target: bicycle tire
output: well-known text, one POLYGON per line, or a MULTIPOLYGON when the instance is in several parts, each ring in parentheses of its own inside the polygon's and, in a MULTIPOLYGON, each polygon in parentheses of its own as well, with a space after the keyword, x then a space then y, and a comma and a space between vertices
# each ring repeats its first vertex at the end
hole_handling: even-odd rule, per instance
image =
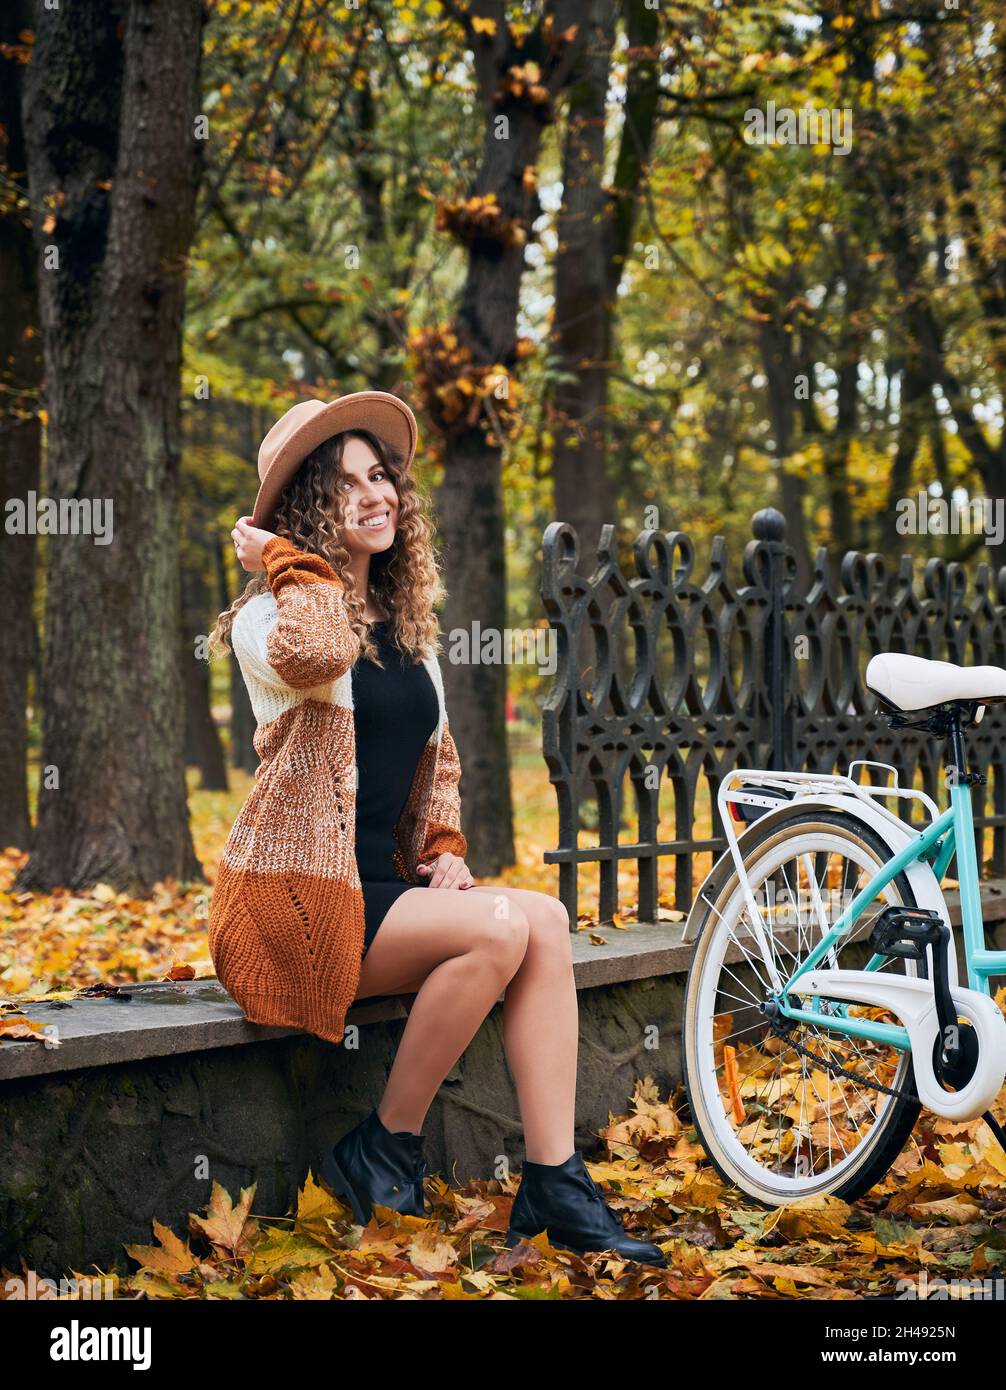
MULTIPOLYGON (((713 907, 707 907, 697 930, 693 956, 686 983, 681 1035, 683 1076, 689 1107, 702 1146, 718 1174, 761 1206, 774 1207, 796 1199, 800 1193, 781 1198, 767 1190, 758 1191, 750 1180, 738 1181, 738 1174, 723 1157, 710 1123, 703 1127, 704 1108, 694 1075, 693 1042, 702 965, 715 930, 717 904, 728 901, 737 883, 736 871, 732 870, 721 879, 713 907)), ((808 1183, 805 1195, 825 1192, 850 1202, 863 1195, 888 1172, 915 1126, 922 1107, 917 1100, 892 1098, 876 1128, 876 1135, 863 1142, 863 1155, 833 1187, 825 1182, 819 1185, 808 1183)), ((761 830, 757 821, 744 837, 742 847, 746 865, 763 857, 772 848, 795 834, 821 825, 838 832, 865 848, 880 864, 891 858, 892 848, 867 824, 836 808, 807 808, 794 811, 780 820, 775 818, 761 830)), ((905 907, 919 906, 907 877, 903 872, 891 881, 905 907)), ((906 1052, 906 1064, 899 1069, 898 1089, 916 1090, 911 1055, 906 1052)))

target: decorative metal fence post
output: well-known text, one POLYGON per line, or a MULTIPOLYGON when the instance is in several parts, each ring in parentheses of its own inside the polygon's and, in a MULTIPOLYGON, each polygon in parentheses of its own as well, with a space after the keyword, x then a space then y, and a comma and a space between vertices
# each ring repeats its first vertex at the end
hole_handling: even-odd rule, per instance
POLYGON ((794 560, 785 542, 786 526, 784 515, 773 507, 757 512, 752 520, 752 530, 755 540, 749 544, 748 554, 761 547, 767 569, 764 582, 770 598, 765 637, 765 685, 768 703, 769 733, 772 765, 781 770, 793 770, 795 765, 795 725, 792 717, 793 693, 791 683, 793 675, 792 646, 787 624, 786 609, 795 574, 794 560))

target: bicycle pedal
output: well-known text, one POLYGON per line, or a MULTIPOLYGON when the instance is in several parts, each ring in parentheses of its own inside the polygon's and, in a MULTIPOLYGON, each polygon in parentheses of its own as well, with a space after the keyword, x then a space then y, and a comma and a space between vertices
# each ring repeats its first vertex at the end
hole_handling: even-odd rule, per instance
POLYGON ((937 945, 949 932, 938 911, 931 909, 908 908, 892 905, 880 914, 867 942, 875 952, 906 959, 924 960, 927 947, 937 945))

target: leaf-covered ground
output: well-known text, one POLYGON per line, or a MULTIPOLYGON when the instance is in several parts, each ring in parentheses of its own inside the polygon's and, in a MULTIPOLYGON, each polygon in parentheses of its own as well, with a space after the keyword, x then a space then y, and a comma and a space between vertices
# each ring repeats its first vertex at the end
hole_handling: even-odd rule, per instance
MULTIPOLYGON (((424 1221, 383 1211, 362 1229, 347 1209, 311 1176, 298 1195, 296 1210, 285 1214, 255 1212, 253 1187, 232 1195, 215 1184, 207 1210, 192 1214, 184 1241, 154 1219, 152 1245, 126 1247, 134 1272, 115 1281, 117 1295, 157 1298, 384 1299, 631 1298, 724 1299, 854 1299, 904 1293, 903 1280, 987 1280, 1006 1276, 1006 1155, 981 1120, 958 1126, 925 1114, 885 1181, 852 1206, 831 1197, 771 1211, 753 1207, 722 1183, 700 1148, 681 1095, 660 1097, 650 1078, 640 1078, 625 1111, 601 1133, 590 1171, 634 1234, 659 1242, 668 1257, 667 1270, 551 1249, 543 1236, 508 1252, 502 1242, 517 1181, 474 1181, 457 1190, 435 1175, 427 1184, 434 1214, 424 1221)), ((17 998, 67 994, 89 987, 213 973, 206 942, 207 883, 161 883, 149 898, 135 898, 102 885, 87 893, 16 894, 10 886, 23 855, 8 851, 0 860, 0 1039, 30 1037, 17 998)), ((555 892, 554 871, 542 866, 542 851, 555 843, 554 801, 539 766, 516 770, 515 805, 520 808, 518 864, 499 881, 555 892)), ((235 773, 228 795, 192 792, 193 832, 208 881, 249 782, 235 773)), ((583 877, 580 930, 590 930, 596 905, 596 878, 583 877)), ((631 909, 631 884, 627 876, 624 902, 631 909)), ((102 1274, 94 1265, 77 1276, 102 1274)))
MULTIPOLYGON (((1002 1232, 1006 1157, 981 1123, 957 1127, 941 1121, 921 1126, 886 1180, 853 1206, 834 1198, 812 1199, 770 1212, 743 1204, 711 1171, 678 1104, 662 1101, 649 1080, 638 1083, 627 1114, 603 1131, 603 1156, 589 1168, 631 1230, 659 1242, 669 1259, 666 1271, 598 1255, 582 1257, 551 1248, 543 1235, 508 1252, 502 1242, 517 1181, 475 1181, 453 1190, 437 1175, 427 1182, 433 1209, 430 1219, 404 1218, 381 1207, 366 1227, 354 1224, 351 1212, 311 1175, 299 1193, 295 1211, 278 1218, 255 1212, 253 1187, 232 1195, 215 1183, 207 1209, 190 1215, 184 1240, 154 1219, 152 1244, 124 1247, 136 1270, 122 1278, 97 1268, 65 1272, 79 1278, 108 1278, 113 1296, 161 1299, 727 1299, 854 1299, 901 1295, 925 1274, 930 1292, 944 1282, 995 1280, 1006 1262, 1006 1232, 1002 1232)), ((22 1271, 3 1270, 0 1285, 22 1271)))

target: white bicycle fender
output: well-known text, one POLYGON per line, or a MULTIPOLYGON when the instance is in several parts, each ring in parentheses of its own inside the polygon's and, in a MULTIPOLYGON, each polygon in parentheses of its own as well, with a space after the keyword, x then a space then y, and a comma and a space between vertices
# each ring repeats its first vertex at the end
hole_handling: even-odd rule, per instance
POLYGON ((979 1054, 975 1073, 966 1085, 958 1091, 945 1091, 937 1080, 933 1068, 933 1056, 939 1026, 932 984, 925 979, 857 970, 817 970, 805 973, 789 988, 791 993, 877 1006, 893 1011, 909 1034, 918 1097, 926 1108, 944 1118, 959 1121, 975 1119, 987 1111, 1000 1090, 1006 1062, 1006 1019, 990 997, 965 988, 951 987, 951 995, 960 1017, 969 1021, 978 1032, 979 1054))

